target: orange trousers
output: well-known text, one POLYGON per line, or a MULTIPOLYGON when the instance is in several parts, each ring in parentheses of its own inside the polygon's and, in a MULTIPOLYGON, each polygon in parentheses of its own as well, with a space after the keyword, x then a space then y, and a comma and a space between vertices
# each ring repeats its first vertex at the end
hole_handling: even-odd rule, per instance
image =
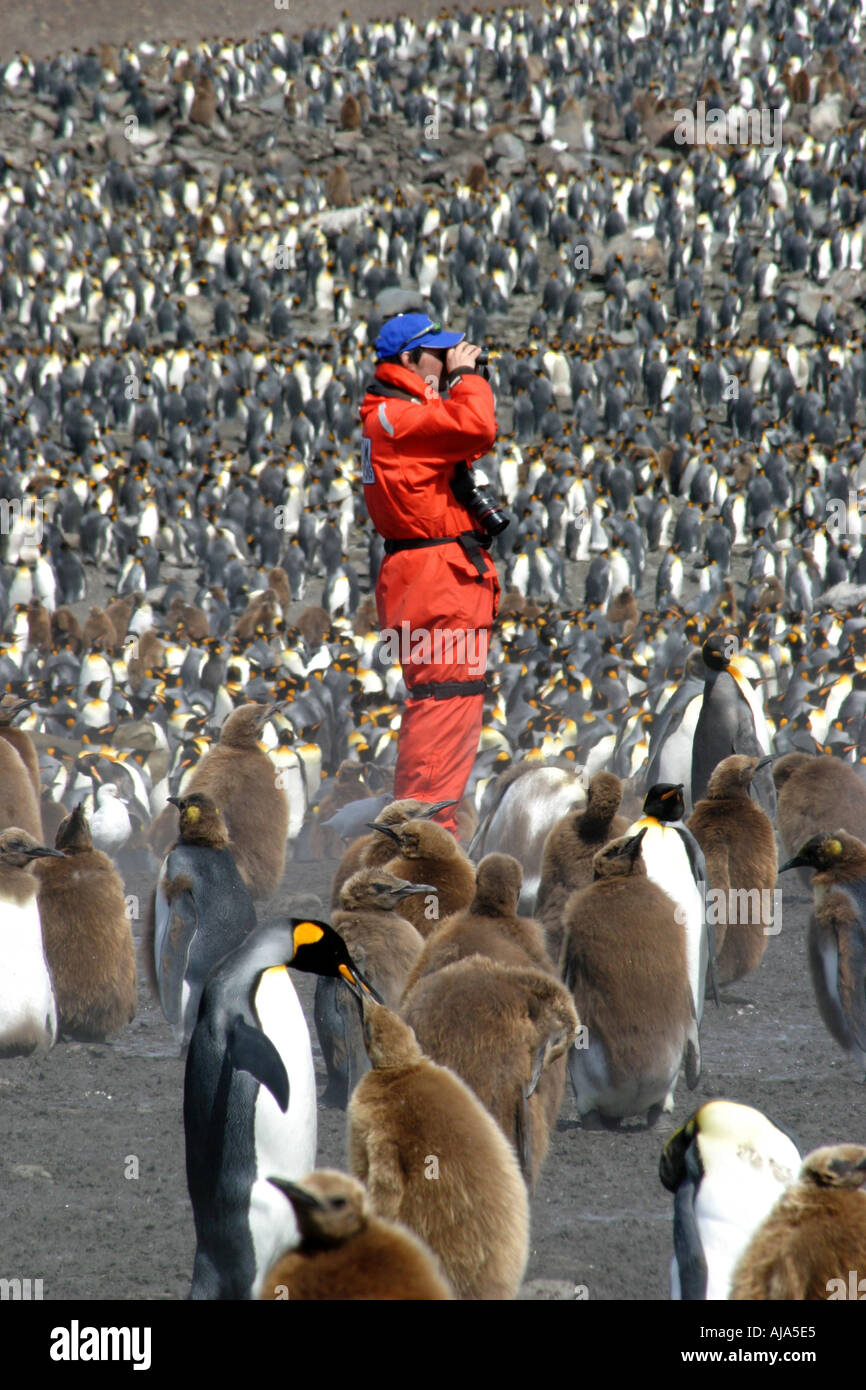
POLYGON ((427 802, 452 800, 457 804, 438 813, 435 819, 457 836, 456 807, 462 799, 475 759, 483 717, 483 685, 478 685, 478 693, 453 695, 448 698, 412 698, 413 688, 431 683, 479 681, 486 670, 489 635, 498 608, 500 588, 494 565, 487 554, 482 552, 485 573, 481 576, 458 543, 387 555, 383 561, 375 590, 381 635, 389 657, 400 662, 408 694, 400 729, 394 787, 395 799, 412 798, 427 802))

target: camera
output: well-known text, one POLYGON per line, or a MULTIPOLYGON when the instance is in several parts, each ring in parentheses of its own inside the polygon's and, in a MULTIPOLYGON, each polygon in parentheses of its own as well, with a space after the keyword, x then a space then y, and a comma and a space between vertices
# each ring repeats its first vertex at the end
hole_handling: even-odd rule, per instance
POLYGON ((450 488, 456 500, 465 506, 488 534, 495 536, 505 530, 510 524, 510 519, 500 508, 495 498, 486 491, 484 486, 477 486, 466 462, 461 462, 456 465, 450 488))
POLYGON ((489 350, 483 346, 474 364, 476 373, 481 376, 485 381, 490 381, 489 362, 489 350))

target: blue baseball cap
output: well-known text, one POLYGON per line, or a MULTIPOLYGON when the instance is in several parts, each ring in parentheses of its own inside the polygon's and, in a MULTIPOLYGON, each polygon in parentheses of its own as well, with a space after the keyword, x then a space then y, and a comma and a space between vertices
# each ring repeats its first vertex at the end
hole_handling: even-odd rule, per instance
POLYGON ((378 360, 398 355, 403 351, 417 347, 440 348, 451 348, 464 339, 465 333, 442 331, 442 325, 423 313, 404 313, 389 319, 381 329, 375 343, 378 360))

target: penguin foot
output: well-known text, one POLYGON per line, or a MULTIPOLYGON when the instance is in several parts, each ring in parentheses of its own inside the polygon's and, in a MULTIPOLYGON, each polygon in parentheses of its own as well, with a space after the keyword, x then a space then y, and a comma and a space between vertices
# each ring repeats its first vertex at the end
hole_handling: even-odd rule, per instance
POLYGON ((608 1132, 620 1129, 621 1122, 619 1118, 602 1115, 597 1109, 580 1115, 581 1127, 587 1130, 596 1131, 603 1130, 608 1132))

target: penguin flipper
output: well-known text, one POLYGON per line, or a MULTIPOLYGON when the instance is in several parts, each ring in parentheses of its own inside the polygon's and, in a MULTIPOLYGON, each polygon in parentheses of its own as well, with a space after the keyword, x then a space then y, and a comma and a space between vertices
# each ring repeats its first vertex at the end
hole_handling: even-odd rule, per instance
POLYGON ((696 1086, 701 1074, 702 1066, 701 1052, 696 1020, 693 1020, 684 1050, 684 1064, 686 1081, 689 1090, 693 1090, 696 1086))
POLYGON ((674 1206, 674 1248, 680 1279, 682 1301, 703 1301, 706 1297, 708 1270, 694 1208, 697 1195, 702 1176, 696 1143, 692 1142, 685 1151, 685 1174, 676 1191, 674 1206))
POLYGON ((838 933, 838 982, 840 1006, 858 1046, 866 1052, 866 938, 861 921, 854 919, 847 931, 838 933))
POLYGON ((155 906, 158 922, 157 935, 155 939, 157 976, 160 1000, 166 1019, 173 1024, 183 1024, 183 986, 186 977, 192 943, 198 928, 198 918, 190 880, 179 877, 165 885, 165 895, 158 894, 155 906))
POLYGON ((529 1103, 529 1097, 531 1093, 527 1084, 522 1084, 515 1117, 515 1146, 523 1177, 528 1185, 531 1181, 532 1153, 532 1119, 529 1103))
POLYGON ((270 1091, 280 1108, 285 1114, 289 1101, 289 1081, 285 1066, 279 1053, 273 1043, 261 1030, 246 1023, 239 1014, 233 1021, 228 1034, 228 1053, 232 1067, 249 1073, 270 1091))

